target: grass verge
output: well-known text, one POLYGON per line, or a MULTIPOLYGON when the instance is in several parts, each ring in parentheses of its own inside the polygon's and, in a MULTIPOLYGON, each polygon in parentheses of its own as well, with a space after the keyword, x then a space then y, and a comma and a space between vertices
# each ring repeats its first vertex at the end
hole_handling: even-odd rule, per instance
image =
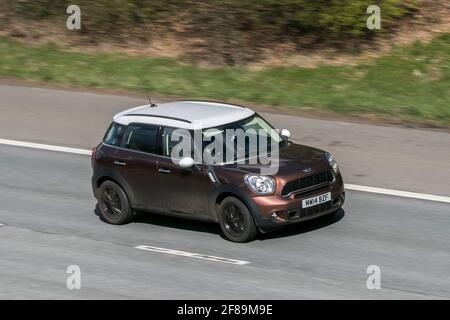
POLYGON ((116 53, 100 53, 96 54, 68 51, 52 45, 34 46, 21 43, 5 38, 0 38, 0 76, 35 80, 58 84, 106 88, 117 88, 135 91, 163 93, 193 98, 207 98, 217 100, 231 100, 287 107, 304 111, 313 110, 326 111, 354 115, 372 115, 409 121, 429 123, 446 126, 450 125, 450 34, 443 34, 429 43, 416 43, 410 46, 397 48, 387 55, 374 59, 367 63, 350 66, 322 66, 312 69, 296 67, 275 67, 256 71, 244 68, 226 67, 207 69, 173 60, 150 57, 134 57, 116 53))

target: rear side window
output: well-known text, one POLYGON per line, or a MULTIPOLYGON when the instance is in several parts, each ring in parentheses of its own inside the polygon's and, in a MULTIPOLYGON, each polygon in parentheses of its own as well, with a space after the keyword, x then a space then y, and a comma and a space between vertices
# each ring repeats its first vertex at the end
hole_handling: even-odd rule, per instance
POLYGON ((128 128, 127 132, 125 136, 124 147, 130 149, 150 153, 156 153, 156 141, 158 126, 139 124, 130 124, 128 128))
POLYGON ((121 143, 126 129, 126 126, 113 122, 110 126, 104 138, 104 143, 115 146, 120 146, 121 143))

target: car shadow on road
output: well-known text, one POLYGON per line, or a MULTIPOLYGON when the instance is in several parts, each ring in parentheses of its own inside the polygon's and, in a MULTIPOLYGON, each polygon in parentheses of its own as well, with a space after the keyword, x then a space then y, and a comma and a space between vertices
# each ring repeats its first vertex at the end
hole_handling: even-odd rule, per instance
POLYGON ((333 214, 330 214, 317 218, 303 222, 301 222, 284 227, 278 231, 262 234, 259 235, 258 240, 262 241, 271 239, 287 237, 303 234, 323 228, 338 222, 345 216, 345 210, 341 208, 333 214))
MULTIPOLYGON (((199 232, 215 234, 219 235, 225 239, 218 224, 196 220, 183 219, 178 217, 168 216, 156 213, 137 213, 134 219, 134 223, 142 223, 177 229, 199 232)), ((268 233, 260 234, 257 239, 262 241, 271 239, 280 238, 303 234, 329 226, 341 220, 345 216, 345 212, 342 208, 335 212, 335 213, 307 221, 283 227, 282 229, 268 233)), ((99 214, 98 207, 96 207, 93 212, 98 216, 100 220, 104 221, 99 214)))
MULTIPOLYGON (((192 220, 176 217, 154 213, 137 213, 134 218, 133 223, 141 223, 177 229, 193 231, 207 233, 217 234, 221 234, 221 231, 219 225, 214 223, 196 220, 192 220)), ((99 213, 98 205, 94 210, 94 212, 98 217, 102 221, 106 223, 99 213)))

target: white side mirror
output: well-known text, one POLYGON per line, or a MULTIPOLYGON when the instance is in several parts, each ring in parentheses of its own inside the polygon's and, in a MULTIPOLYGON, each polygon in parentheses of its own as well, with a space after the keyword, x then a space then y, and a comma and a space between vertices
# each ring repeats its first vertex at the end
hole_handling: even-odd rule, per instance
POLYGON ((285 139, 286 139, 290 138, 291 134, 289 130, 285 129, 284 128, 281 132, 281 136, 285 139))
POLYGON ((179 165, 181 168, 186 169, 193 167, 195 163, 194 161, 195 160, 190 157, 185 157, 180 160, 179 165))

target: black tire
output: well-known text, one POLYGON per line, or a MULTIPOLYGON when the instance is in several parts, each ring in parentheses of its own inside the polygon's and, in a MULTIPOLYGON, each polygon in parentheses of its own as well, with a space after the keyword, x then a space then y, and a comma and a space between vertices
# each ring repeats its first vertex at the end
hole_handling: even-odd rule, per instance
POLYGON ((98 190, 98 205, 100 217, 105 221, 111 224, 118 225, 126 224, 132 221, 134 216, 133 211, 130 205, 127 195, 119 185, 112 181, 106 181, 101 184, 98 190))
POLYGON ((258 231, 251 214, 246 205, 240 200, 234 197, 226 197, 221 203, 218 209, 218 217, 220 226, 223 233, 226 238, 231 241, 240 243, 252 241, 256 238, 258 231))

